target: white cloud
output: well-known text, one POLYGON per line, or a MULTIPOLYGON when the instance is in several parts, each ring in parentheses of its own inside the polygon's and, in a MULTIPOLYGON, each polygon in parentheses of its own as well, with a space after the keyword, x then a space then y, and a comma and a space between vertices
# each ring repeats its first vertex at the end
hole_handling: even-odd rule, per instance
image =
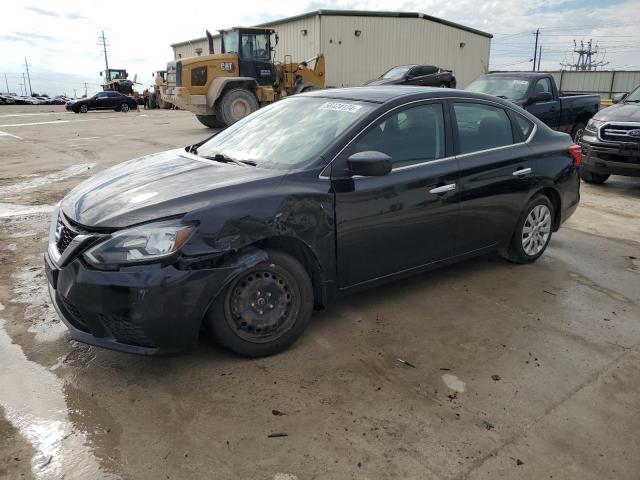
MULTIPOLYGON (((589 0, 531 0, 525 4, 515 0, 491 0, 481 3, 476 0, 439 1, 343 0, 293 2, 282 0, 245 0, 240 3, 203 1, 180 5, 145 0, 112 6, 103 1, 72 2, 68 1, 49 2, 34 0, 27 5, 11 2, 3 6, 3 32, 0 36, 1 65, 0 74, 7 73, 11 90, 17 91, 22 79, 25 55, 32 66, 32 85, 34 91, 46 91, 51 94, 81 92, 86 81, 91 92, 99 89, 101 77, 97 74, 104 69, 103 55, 97 39, 103 28, 109 40, 109 62, 112 67, 125 68, 145 85, 152 84, 151 72, 163 68, 172 57, 171 43, 204 35, 205 29, 214 30, 231 26, 255 24, 320 8, 413 11, 418 11, 497 34, 493 42, 492 67, 527 60, 533 54, 533 38, 529 33, 538 27, 542 29, 543 68, 557 68, 571 40, 595 36, 605 47, 612 66, 628 65, 640 69, 640 33, 633 21, 640 10, 640 0, 610 0, 606 3, 589 0), (510 36, 504 34, 517 32, 521 34, 510 36)), ((4 78, 0 75, 0 90, 4 90, 4 78)), ((524 63, 513 68, 529 68, 529 64, 524 63)))

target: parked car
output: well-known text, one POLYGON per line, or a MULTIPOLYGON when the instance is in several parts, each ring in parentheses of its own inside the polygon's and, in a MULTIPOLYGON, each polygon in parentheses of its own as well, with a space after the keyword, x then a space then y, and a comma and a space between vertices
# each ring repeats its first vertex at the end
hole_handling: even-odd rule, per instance
POLYGON ((56 97, 56 98, 51 99, 49 103, 52 105, 65 105, 68 101, 60 97, 56 97))
POLYGON ((67 103, 66 109, 78 113, 86 113, 90 110, 98 110, 111 109, 117 111, 127 112, 131 109, 137 109, 137 103, 135 99, 114 91, 104 91, 98 93, 91 97, 77 100, 67 103))
POLYGON ((325 306, 346 294, 495 250, 514 263, 530 263, 541 257, 553 234, 576 209, 579 199, 581 149, 565 134, 553 131, 536 118, 506 100, 470 92, 409 87, 367 87, 316 91, 292 96, 261 109, 215 135, 195 145, 142 157, 106 170, 74 188, 54 211, 45 261, 50 293, 54 306, 76 340, 112 349, 147 354, 178 352, 194 348, 203 324, 221 344, 240 355, 259 356, 277 353, 292 344, 308 325, 313 308, 325 306))
POLYGON ((578 142, 587 123, 600 108, 600 95, 566 95, 559 92, 552 74, 529 72, 510 72, 483 75, 470 84, 465 90, 472 92, 483 93, 510 100, 536 116, 553 129, 570 134, 574 141, 578 142))
POLYGON ((436 66, 430 65, 403 65, 394 67, 389 70, 376 79, 367 81, 364 85, 405 85, 428 86, 447 88, 456 88, 456 79, 451 70, 446 70, 436 66))
POLYGON ((7 104, 7 105, 11 104, 15 104, 15 100, 14 100, 13 96, 9 95, 0 95, 0 104, 7 104))
POLYGON ((580 140, 585 158, 584 163, 580 170, 581 178, 588 183, 603 183, 613 174, 639 177, 640 173, 640 86, 628 94, 621 94, 613 97, 614 104, 598 112, 588 123, 580 140))

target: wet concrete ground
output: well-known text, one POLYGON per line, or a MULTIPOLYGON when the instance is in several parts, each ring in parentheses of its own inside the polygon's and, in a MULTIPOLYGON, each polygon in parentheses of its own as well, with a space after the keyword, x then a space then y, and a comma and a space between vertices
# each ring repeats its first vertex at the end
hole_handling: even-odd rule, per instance
POLYGON ((583 185, 581 206, 571 220, 555 235, 545 255, 535 265, 517 266, 491 255, 376 289, 315 313, 310 329, 288 352, 267 359, 245 360, 216 349, 204 338, 194 355, 166 358, 147 358, 102 350, 70 341, 49 303, 42 264, 50 209, 71 187, 99 170, 133 157, 191 143, 209 134, 190 113, 174 111, 68 114, 60 107, 0 107, 0 328, 0 478, 249 479, 537 479, 639 479, 640 462, 640 180, 614 176, 603 186, 583 185))

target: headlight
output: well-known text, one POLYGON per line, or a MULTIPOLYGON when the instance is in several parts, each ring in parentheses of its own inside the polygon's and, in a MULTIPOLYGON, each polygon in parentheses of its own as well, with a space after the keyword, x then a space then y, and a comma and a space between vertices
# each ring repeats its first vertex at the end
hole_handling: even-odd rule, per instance
POLYGON ((596 120, 592 118, 592 120, 591 118, 587 124, 586 129, 587 130, 596 133, 599 127, 600 127, 605 123, 604 121, 596 120))
POLYGON ((148 262, 170 256, 178 250, 189 238, 193 230, 193 226, 181 224, 179 220, 171 220, 141 226, 116 232, 107 239, 94 246, 84 253, 84 258, 90 263, 96 266, 123 265, 148 262))

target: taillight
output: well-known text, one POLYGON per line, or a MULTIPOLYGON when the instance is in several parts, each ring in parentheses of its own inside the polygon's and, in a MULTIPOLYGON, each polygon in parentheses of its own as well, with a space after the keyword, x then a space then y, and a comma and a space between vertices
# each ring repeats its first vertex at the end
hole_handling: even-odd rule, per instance
POLYGON ((582 148, 581 146, 576 144, 571 144, 568 149, 568 153, 572 156, 573 160, 575 166, 580 166, 582 163, 582 148))

